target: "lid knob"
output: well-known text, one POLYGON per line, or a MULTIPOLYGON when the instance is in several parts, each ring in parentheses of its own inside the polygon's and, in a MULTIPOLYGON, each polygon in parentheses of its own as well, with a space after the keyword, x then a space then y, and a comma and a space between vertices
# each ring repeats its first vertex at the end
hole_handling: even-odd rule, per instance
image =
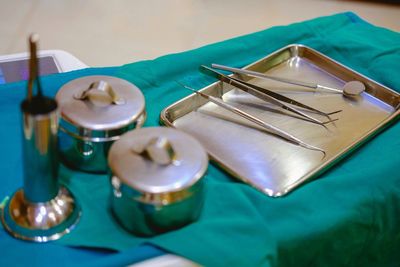
POLYGON ((137 153, 145 158, 150 160, 161 165, 168 165, 172 163, 176 162, 176 153, 168 139, 164 137, 155 137, 149 140, 149 141, 141 151, 137 151, 135 148, 131 148, 133 152, 137 153))
POLYGON ((100 80, 95 82, 91 83, 89 87, 80 93, 74 94, 74 98, 78 100, 84 100, 88 99, 92 102, 94 102, 93 99, 93 95, 91 94, 92 90, 96 90, 99 91, 104 92, 108 95, 111 100, 111 103, 116 105, 120 105, 125 104, 125 100, 116 93, 113 89, 110 84, 105 81, 100 80))

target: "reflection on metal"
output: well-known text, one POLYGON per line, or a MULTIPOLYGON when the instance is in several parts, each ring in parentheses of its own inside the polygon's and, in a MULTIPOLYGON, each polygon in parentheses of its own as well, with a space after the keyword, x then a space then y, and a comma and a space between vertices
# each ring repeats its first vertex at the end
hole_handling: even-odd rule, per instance
POLYGON ((272 104, 276 105, 281 108, 294 113, 295 114, 299 115, 308 121, 318 124, 322 125, 335 121, 333 120, 329 120, 325 122, 320 121, 297 109, 288 105, 277 99, 269 94, 266 94, 265 92, 243 83, 237 79, 227 76, 212 69, 205 66, 200 66, 200 70, 207 74, 209 74, 217 78, 222 81, 232 85, 252 95, 272 104))
POLYGON ((113 89, 110 84, 105 81, 101 80, 102 81, 97 81, 90 84, 90 86, 79 94, 75 94, 73 98, 80 100, 84 100, 88 99, 92 101, 95 103, 97 103, 91 99, 93 99, 93 97, 90 93, 95 90, 102 92, 104 92, 110 97, 111 101, 112 104, 119 105, 125 104, 125 100, 116 93, 113 89))
MULTIPOLYGON (((317 90, 321 89, 338 93, 348 96, 357 96, 361 94, 361 93, 365 91, 365 86, 362 82, 358 81, 350 81, 344 84, 341 89, 334 88, 322 85, 315 83, 301 81, 280 77, 273 76, 262 73, 249 70, 235 68, 217 64, 212 64, 212 67, 215 68, 230 71, 234 73, 248 75, 252 77, 255 77, 277 81, 293 85, 296 85, 313 89, 317 90)), ((299 68, 299 58, 295 58, 295 60, 290 61, 290 68, 299 68)))
POLYGON ((110 168, 112 172, 111 181, 113 192, 111 203, 112 210, 118 221, 124 228, 137 235, 150 236, 179 228, 196 220, 200 216, 204 198, 204 183, 202 178, 208 167, 208 158, 206 152, 199 142, 191 136, 178 130, 162 127, 149 127, 131 131, 125 134, 117 141, 111 147, 108 159, 110 168))
POLYGON ((166 138, 162 137, 155 137, 149 140, 149 141, 142 151, 135 151, 135 148, 131 149, 136 153, 138 153, 144 157, 152 161, 161 165, 166 165, 171 164, 176 162, 176 154, 170 142, 166 138))
POLYGON ((17 238, 39 242, 44 242, 56 239, 69 232, 80 218, 80 209, 70 192, 59 184, 58 177, 58 166, 57 147, 58 119, 59 113, 56 101, 42 95, 38 74, 36 55, 36 49, 38 38, 35 34, 30 37, 31 59, 31 76, 29 77, 27 98, 21 103, 23 127, 23 172, 24 184, 23 189, 18 190, 5 205, 1 215, 2 222, 6 230, 12 235, 17 238), (37 90, 37 94, 33 95, 34 86, 37 90))
MULTIPOLYGON (((58 110, 55 101, 53 108, 49 113, 45 114, 33 115, 30 110, 24 110, 23 114, 24 128, 24 133, 32 133, 23 139, 24 173, 24 194, 28 201, 35 202, 45 202, 55 197, 58 192, 58 170, 57 147, 57 132, 52 132, 52 128, 58 124, 58 110)), ((30 103, 26 102, 27 109, 31 107, 30 103)))
POLYGON ((379 83, 368 78, 316 51, 303 45, 294 44, 283 48, 245 67, 245 69, 273 76, 313 82, 335 88, 342 88, 346 82, 357 80, 366 86, 365 92, 358 96, 350 98, 324 91, 317 91, 271 80, 255 78, 243 75, 232 75, 247 82, 282 94, 320 110, 342 110, 339 120, 329 124, 324 128, 312 123, 306 123, 282 113, 280 109, 229 84, 218 81, 199 90, 199 92, 215 97, 222 98, 224 102, 253 115, 260 119, 295 135, 304 142, 311 143, 324 150, 327 155, 321 160, 321 154, 291 144, 283 139, 265 133, 262 128, 214 104, 197 94, 192 94, 165 108, 161 114, 161 119, 166 125, 176 128, 194 136, 199 140, 214 161, 233 176, 254 187, 269 196, 282 196, 325 171, 400 117, 400 94, 379 83))
POLYGON ((312 112, 328 117, 330 120, 328 123, 336 120, 331 120, 329 115, 332 115, 340 112, 343 110, 338 110, 331 112, 323 112, 312 107, 304 104, 295 100, 295 99, 287 97, 283 95, 272 91, 262 87, 246 82, 237 78, 231 77, 230 78, 240 83, 242 83, 257 90, 266 94, 280 101, 282 101, 301 108, 306 109, 312 112))
POLYGON ((60 143, 60 153, 62 162, 72 168, 93 173, 105 173, 108 171, 107 160, 108 151, 113 142, 119 139, 122 134, 133 129, 140 128, 143 124, 146 118, 145 105, 145 100, 141 90, 131 83, 122 79, 110 76, 98 75, 82 77, 71 81, 63 85, 56 95, 56 99, 60 106, 61 115, 59 139, 60 143))
POLYGON ((24 193, 24 189, 18 190, 8 202, 5 207, 2 216, 2 221, 5 228, 11 235, 17 238, 30 241, 41 242, 45 242, 58 239, 65 234, 70 232, 80 218, 80 211, 71 194, 65 187, 60 187, 57 196, 50 200, 45 202, 34 202, 28 201, 24 193))
POLYGON ((197 91, 185 85, 181 85, 188 89, 205 98, 219 106, 244 118, 264 128, 269 132, 277 135, 287 140, 288 141, 305 148, 322 152, 325 156, 325 151, 317 147, 308 144, 304 142, 292 135, 274 126, 263 121, 258 118, 251 115, 222 101, 222 100, 212 96, 207 95, 203 93, 197 91))

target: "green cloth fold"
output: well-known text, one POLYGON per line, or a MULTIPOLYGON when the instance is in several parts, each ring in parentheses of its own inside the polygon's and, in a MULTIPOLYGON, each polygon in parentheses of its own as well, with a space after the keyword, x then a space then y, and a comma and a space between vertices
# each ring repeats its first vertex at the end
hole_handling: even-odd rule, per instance
MULTIPOLYGON (((105 175, 91 175, 62 168, 62 179, 74 193, 82 204, 83 212, 82 220, 74 231, 57 242, 71 246, 98 247, 119 250, 124 250, 145 243, 149 243, 207 266, 398 266, 400 259, 400 178, 399 171, 400 126, 397 122, 315 180, 308 183, 283 198, 270 198, 238 181, 211 163, 205 178, 206 185, 205 204, 201 217, 198 221, 178 230, 151 238, 139 238, 125 232, 113 219, 109 209, 108 199, 110 194, 109 178, 105 175)), ((161 110, 190 93, 178 87, 174 81, 183 81, 196 89, 205 86, 214 80, 199 73, 198 66, 202 64, 218 63, 239 67, 249 64, 284 46, 294 43, 300 43, 311 47, 351 68, 396 90, 400 90, 400 34, 369 24, 352 13, 345 13, 269 29, 182 53, 164 56, 153 60, 134 63, 112 69, 112 74, 130 81, 138 86, 145 95, 148 117, 145 126, 158 125, 161 110)), ((57 86, 66 81, 85 75, 87 70, 43 78, 43 87, 54 93, 57 86)))

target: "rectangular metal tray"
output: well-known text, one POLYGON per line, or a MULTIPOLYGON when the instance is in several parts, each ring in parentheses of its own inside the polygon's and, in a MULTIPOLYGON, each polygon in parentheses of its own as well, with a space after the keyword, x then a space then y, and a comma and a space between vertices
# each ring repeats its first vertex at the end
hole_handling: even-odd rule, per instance
MULTIPOLYGON (((171 127, 175 127, 196 137, 203 145, 211 157, 215 161, 225 170, 244 182, 251 185, 269 196, 283 196, 307 180, 312 178, 324 171, 397 118, 400 113, 400 94, 358 73, 314 50, 305 46, 295 44, 283 48, 244 68, 251 70, 288 78, 317 83, 328 86, 340 88, 346 81, 357 80, 365 84, 366 90, 362 95, 352 99, 339 94, 322 91, 317 92, 297 86, 284 84, 279 82, 239 76, 242 79, 278 92, 318 109, 327 112, 341 109, 343 111, 331 117, 340 119, 324 127, 283 114, 282 110, 225 83, 216 82, 198 91, 211 95, 221 97, 225 101, 282 129, 310 144, 326 150, 326 156, 319 152, 306 149, 287 142, 262 130, 259 126, 243 119, 237 115, 227 111, 196 94, 192 94, 164 109, 161 114, 161 121, 171 127)), ((310 114, 317 118, 317 114, 310 114)))

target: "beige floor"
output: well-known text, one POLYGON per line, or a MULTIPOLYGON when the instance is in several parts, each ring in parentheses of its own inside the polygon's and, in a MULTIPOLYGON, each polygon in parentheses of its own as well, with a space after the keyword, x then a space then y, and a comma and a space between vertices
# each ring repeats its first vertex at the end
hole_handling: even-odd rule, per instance
POLYGON ((149 0, 31 0, 0 0, 0 55, 26 51, 26 36, 33 31, 41 35, 41 49, 61 49, 71 53, 90 66, 105 66, 118 65, 145 59, 151 59, 166 54, 192 49, 200 46, 278 25, 283 25, 325 15, 346 11, 352 11, 374 24, 400 32, 400 5, 386 4, 376 1, 315 0, 149 0))

